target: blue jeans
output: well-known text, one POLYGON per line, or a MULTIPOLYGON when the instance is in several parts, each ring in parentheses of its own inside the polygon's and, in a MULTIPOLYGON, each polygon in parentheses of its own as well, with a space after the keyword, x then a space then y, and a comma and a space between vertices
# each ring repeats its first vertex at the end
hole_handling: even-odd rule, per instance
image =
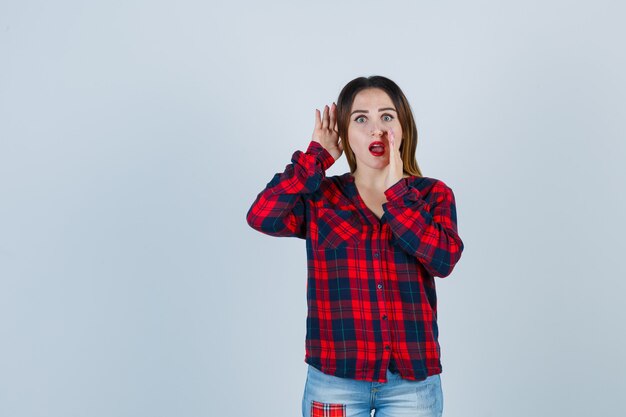
POLYGON ((307 378, 302 403, 303 417, 330 416, 355 417, 369 417, 373 409, 376 417, 441 417, 443 408, 443 395, 441 385, 440 375, 433 375, 421 381, 404 380, 398 374, 387 371, 387 383, 371 382, 343 378, 327 375, 312 366, 308 365, 307 378), (323 409, 327 410, 325 415, 323 409))

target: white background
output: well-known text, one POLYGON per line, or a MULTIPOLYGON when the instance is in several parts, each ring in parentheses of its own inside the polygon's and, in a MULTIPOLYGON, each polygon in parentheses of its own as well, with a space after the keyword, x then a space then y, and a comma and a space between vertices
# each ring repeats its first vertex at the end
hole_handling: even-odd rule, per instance
MULTIPOLYGON (((299 416, 306 371, 304 360, 306 255, 303 240, 272 238, 251 230, 244 219, 251 202, 276 172, 282 171, 296 149, 305 150, 313 130, 314 110, 332 102, 346 83, 357 76, 384 75, 399 83, 413 107, 420 133, 417 156, 423 175, 441 179, 455 191, 459 231, 466 248, 452 275, 438 281, 445 417, 623 416, 626 373, 623 297, 625 292, 626 87, 625 8, 620 1, 403 1, 233 2, 124 0, 103 2, 0 1, 0 417, 299 416)), ((348 171, 344 158, 329 170, 329 176, 348 171)))

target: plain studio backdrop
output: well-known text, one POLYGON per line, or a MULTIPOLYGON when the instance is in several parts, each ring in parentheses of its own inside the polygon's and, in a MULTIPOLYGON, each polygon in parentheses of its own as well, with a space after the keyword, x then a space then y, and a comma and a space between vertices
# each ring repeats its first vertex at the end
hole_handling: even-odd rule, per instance
MULTIPOLYGON (((419 130, 417 160, 425 176, 441 179, 455 191, 459 231, 466 248, 452 275, 437 280, 445 417, 623 416, 626 373, 624 321, 626 202, 626 98, 625 7, 620 1, 439 1, 231 2, 126 0, 101 2, 0 1, 0 417, 299 416, 305 379, 306 255, 302 239, 268 237, 251 229, 244 219, 249 206, 275 173, 282 172, 296 149, 305 150, 313 132, 314 110, 335 101, 341 88, 356 76, 385 75, 398 83, 410 100, 419 130)), ((329 170, 329 176, 348 171, 344 157, 329 170)))

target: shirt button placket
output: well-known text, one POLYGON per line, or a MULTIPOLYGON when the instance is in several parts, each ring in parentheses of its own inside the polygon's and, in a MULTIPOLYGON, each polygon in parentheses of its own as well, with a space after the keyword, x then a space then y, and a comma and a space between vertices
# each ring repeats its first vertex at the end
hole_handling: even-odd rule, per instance
MULTIPOLYGON (((381 246, 382 230, 376 226, 373 229, 372 249, 373 253, 373 263, 377 285, 377 298, 381 321, 382 342, 384 350, 383 353, 383 363, 387 363, 391 355, 391 350, 388 317, 386 310, 385 299, 383 290, 384 288, 384 275, 383 262, 381 258, 381 246)), ((386 368, 381 370, 381 376, 386 373, 386 368)))

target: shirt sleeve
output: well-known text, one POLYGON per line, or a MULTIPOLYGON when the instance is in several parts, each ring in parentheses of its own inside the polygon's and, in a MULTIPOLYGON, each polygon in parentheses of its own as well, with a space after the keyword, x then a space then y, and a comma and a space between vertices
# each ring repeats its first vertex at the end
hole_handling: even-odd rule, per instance
POLYGON ((394 242, 406 252, 416 257, 429 273, 434 276, 443 277, 450 275, 455 265, 461 257, 464 245, 457 232, 456 208, 454 195, 451 189, 440 181, 431 188, 428 203, 422 196, 417 188, 411 186, 408 178, 404 178, 385 191, 388 202, 383 205, 384 212, 383 216, 390 226, 394 242))
POLYGON ((334 162, 334 158, 317 142, 311 141, 306 152, 297 151, 292 155, 291 163, 287 165, 284 172, 275 174, 264 190, 260 192, 248 212, 246 217, 249 225, 256 230, 269 235, 276 236, 306 238, 305 201, 309 195, 318 190, 322 181, 325 177, 325 172, 334 162))

